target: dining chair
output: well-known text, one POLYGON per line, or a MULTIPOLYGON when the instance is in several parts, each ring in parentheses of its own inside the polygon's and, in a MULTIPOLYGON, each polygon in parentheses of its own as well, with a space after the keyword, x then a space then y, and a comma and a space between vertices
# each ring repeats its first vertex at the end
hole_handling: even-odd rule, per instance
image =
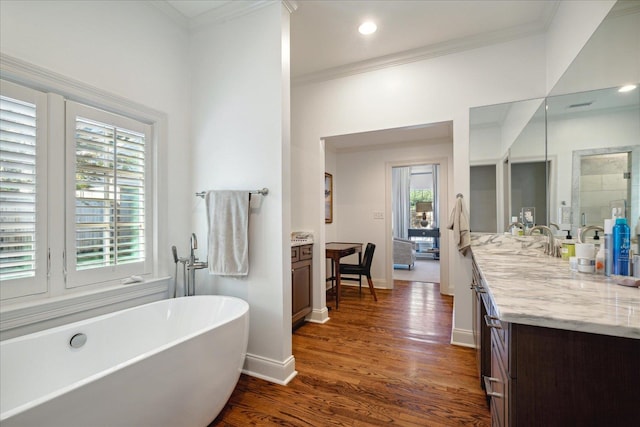
POLYGON ((362 280, 362 276, 366 276, 368 283, 369 289, 375 301, 377 301, 377 297, 375 291, 371 277, 371 266, 376 245, 372 243, 368 243, 366 247, 364 255, 360 264, 340 264, 340 270, 341 280, 354 281, 358 281, 359 283, 360 292, 361 292, 362 280), (356 277, 345 277, 345 273, 347 275, 358 276, 356 277))

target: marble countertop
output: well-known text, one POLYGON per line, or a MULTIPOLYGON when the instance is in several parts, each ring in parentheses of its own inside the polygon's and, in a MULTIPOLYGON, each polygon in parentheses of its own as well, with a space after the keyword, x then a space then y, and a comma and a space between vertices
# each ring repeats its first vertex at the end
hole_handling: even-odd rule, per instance
POLYGON ((496 306, 498 316, 502 321, 530 325, 640 339, 640 288, 620 286, 608 277, 571 271, 567 260, 548 256, 543 253, 541 237, 472 233, 472 252, 490 294, 496 306))
POLYGON ((301 246, 306 245, 313 244, 313 239, 292 239, 291 242, 291 247, 301 246))

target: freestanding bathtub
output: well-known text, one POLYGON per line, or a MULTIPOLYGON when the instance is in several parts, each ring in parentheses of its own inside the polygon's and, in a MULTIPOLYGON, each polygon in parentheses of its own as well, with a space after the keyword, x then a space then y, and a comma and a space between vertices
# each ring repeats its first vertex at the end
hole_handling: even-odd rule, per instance
POLYGON ((141 426, 205 426, 213 420, 225 405, 238 381, 247 349, 249 316, 247 303, 239 298, 220 296, 193 296, 160 301, 0 342, 0 422, 2 427, 21 426, 141 426))

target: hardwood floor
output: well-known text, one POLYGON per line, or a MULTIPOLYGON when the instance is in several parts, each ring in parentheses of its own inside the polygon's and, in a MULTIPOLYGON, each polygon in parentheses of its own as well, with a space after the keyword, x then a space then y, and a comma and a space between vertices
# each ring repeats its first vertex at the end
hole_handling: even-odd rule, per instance
POLYGON ((361 297, 356 287, 344 287, 339 310, 330 311, 331 320, 323 325, 307 323, 293 333, 293 348, 298 374, 286 387, 258 379, 243 375, 224 409, 210 426, 377 426, 381 425, 416 426, 490 426, 490 414, 476 374, 475 350, 451 345, 452 297, 439 295, 439 284, 415 282, 395 281, 395 290, 378 290, 378 303, 374 302, 365 285, 361 297))

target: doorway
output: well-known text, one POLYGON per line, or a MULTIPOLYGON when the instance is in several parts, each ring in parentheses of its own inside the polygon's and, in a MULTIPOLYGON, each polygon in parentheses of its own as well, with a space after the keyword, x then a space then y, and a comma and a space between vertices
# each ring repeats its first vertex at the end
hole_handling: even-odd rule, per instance
POLYGON ((391 280, 401 280, 432 283, 441 283, 443 269, 440 256, 441 247, 440 230, 444 217, 441 196, 446 185, 446 162, 425 161, 400 164, 390 164, 390 193, 388 199, 391 222, 390 227, 391 252, 389 259, 391 280))

